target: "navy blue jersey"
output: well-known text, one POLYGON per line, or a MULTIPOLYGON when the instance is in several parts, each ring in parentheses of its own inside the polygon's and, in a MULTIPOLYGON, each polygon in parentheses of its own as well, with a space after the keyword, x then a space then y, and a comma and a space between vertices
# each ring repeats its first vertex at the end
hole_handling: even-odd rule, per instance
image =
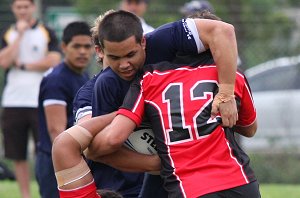
MULTIPOLYGON (((172 61, 178 54, 183 55, 193 55, 201 53, 205 50, 201 41, 200 41, 196 27, 192 19, 182 20, 166 24, 145 35, 146 39, 146 60, 145 64, 149 64, 156 63, 163 61, 172 61)), ((78 115, 85 111, 83 104, 87 104, 88 100, 90 104, 85 106, 91 106, 92 100, 91 94, 94 86, 92 86, 95 81, 93 80, 90 85, 83 88, 87 91, 83 91, 80 93, 80 97, 83 103, 80 101, 75 101, 74 111, 76 111, 76 115, 78 115)))
POLYGON ((49 70, 48 71, 41 82, 39 96, 39 141, 38 148, 42 151, 52 154, 51 153, 52 144, 48 133, 45 115, 44 112, 44 105, 58 104, 65 105, 67 110, 67 124, 66 128, 72 127, 74 123, 73 114, 73 101, 74 97, 78 90, 89 78, 87 73, 81 74, 76 73, 69 68, 66 63, 62 62, 57 66, 49 70))
MULTIPOLYGON (((122 104, 125 96, 130 86, 131 81, 124 80, 118 76, 115 72, 108 67, 100 74, 95 83, 93 96, 92 103, 92 107, 93 117, 110 113, 117 110, 122 104)), ((98 189, 111 189, 120 192, 125 198, 132 197, 137 197, 141 189, 144 175, 143 173, 128 173, 120 171, 104 164, 99 163, 91 161, 88 162, 98 189)))
POLYGON ((98 73, 99 74, 94 75, 94 77, 88 81, 79 89, 74 98, 73 105, 73 114, 75 122, 76 122, 84 116, 92 113, 92 107, 91 100, 93 96, 93 90, 92 92, 95 83, 99 75, 101 74, 102 70, 98 73))
POLYGON ((95 84, 94 89, 92 100, 92 115, 93 117, 110 113, 114 111, 117 111, 122 104, 125 96, 130 86, 131 82, 132 81, 127 81, 121 78, 109 67, 102 72, 101 77, 97 79, 95 84))
POLYGON ((145 35, 146 39, 146 59, 145 64, 151 64, 160 62, 165 61, 171 61, 175 58, 178 53, 186 55, 195 55, 205 51, 202 43, 199 38, 195 25, 192 19, 183 19, 179 21, 166 24, 145 35))

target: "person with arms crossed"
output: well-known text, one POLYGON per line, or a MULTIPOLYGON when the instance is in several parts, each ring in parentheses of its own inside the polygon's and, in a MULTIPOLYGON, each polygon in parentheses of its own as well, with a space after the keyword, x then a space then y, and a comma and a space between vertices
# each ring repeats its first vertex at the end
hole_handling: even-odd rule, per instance
POLYGON ((61 56, 56 36, 54 32, 34 17, 36 6, 33 0, 13 0, 11 4, 11 9, 17 21, 9 27, 4 33, 1 40, 0 61, 0 65, 5 71, 5 83, 2 95, 2 105, 3 109, 1 119, 5 152, 5 157, 13 161, 17 183, 18 183, 22 198, 30 198, 30 173, 29 165, 27 161, 27 150, 30 132, 31 130, 34 143, 36 146, 38 130, 38 97, 39 87, 43 74, 47 69, 56 65, 61 60, 61 56))
POLYGON ((73 112, 73 99, 79 88, 89 79, 88 75, 85 71, 91 59, 93 52, 89 25, 84 22, 76 21, 69 24, 64 28, 61 47, 65 56, 63 61, 54 68, 47 71, 40 85, 39 102, 39 119, 40 123, 39 128, 39 136, 38 151, 36 163, 36 173, 38 184, 39 184, 41 197, 49 198, 52 197, 58 197, 57 185, 52 164, 51 153, 52 143, 56 136, 64 130, 74 125, 73 112))

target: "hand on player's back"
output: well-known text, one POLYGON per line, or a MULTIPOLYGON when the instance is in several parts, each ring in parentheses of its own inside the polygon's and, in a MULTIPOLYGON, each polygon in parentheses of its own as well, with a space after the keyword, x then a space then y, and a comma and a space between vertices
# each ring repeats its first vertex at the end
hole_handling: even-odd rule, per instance
POLYGON ((237 110, 236 101, 234 97, 233 97, 229 100, 224 102, 216 101, 216 97, 214 100, 212 105, 211 118, 215 118, 219 112, 222 118, 222 125, 225 127, 233 127, 236 123, 238 119, 238 114, 237 110))

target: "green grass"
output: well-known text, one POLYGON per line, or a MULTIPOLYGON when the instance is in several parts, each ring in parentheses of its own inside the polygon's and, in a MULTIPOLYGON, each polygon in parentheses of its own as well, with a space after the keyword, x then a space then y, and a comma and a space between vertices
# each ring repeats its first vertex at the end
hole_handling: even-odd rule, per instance
MULTIPOLYGON (((300 196, 300 184, 296 185, 284 184, 261 184, 260 187, 262 198, 280 198, 284 197, 293 198, 299 198, 300 196)), ((16 182, 8 181, 0 181, 0 197, 3 198, 20 198, 20 195, 16 182)), ((36 182, 32 182, 31 185, 32 198, 39 198, 38 189, 36 182)))
MULTIPOLYGON (((10 181, 6 180, 4 181, 0 181, 0 198, 21 198, 20 192, 16 182, 14 181, 10 181)), ((31 198, 40 198, 38 190, 38 187, 36 182, 31 182, 31 198)))

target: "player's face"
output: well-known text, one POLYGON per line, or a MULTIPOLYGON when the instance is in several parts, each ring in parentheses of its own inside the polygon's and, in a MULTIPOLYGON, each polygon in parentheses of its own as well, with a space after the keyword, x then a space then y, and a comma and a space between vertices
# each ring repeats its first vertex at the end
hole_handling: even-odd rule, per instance
POLYGON ((104 61, 110 66, 113 71, 119 75, 122 79, 130 81, 134 78, 137 72, 143 65, 145 61, 145 49, 146 41, 144 37, 141 43, 137 43, 135 38, 136 37, 132 36, 120 42, 111 42, 104 39, 104 49, 99 51, 99 56, 102 56, 104 61))
POLYGON ((88 65, 91 59, 93 51, 92 44, 90 37, 91 36, 83 35, 78 35, 73 37, 71 41, 67 44, 63 43, 62 45, 62 49, 65 56, 65 61, 71 69, 79 73, 81 73, 88 65))
POLYGON ((27 0, 15 0, 12 5, 12 10, 17 20, 21 20, 30 21, 32 18, 36 8, 35 5, 31 1, 27 0))

